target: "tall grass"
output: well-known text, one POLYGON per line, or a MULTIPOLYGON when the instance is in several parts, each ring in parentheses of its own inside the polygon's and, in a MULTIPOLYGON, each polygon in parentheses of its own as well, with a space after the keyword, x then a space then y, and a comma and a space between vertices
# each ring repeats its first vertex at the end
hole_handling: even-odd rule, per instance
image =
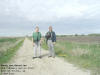
POLYGON ((1 45, 0 50, 0 64, 2 64, 8 62, 12 57, 17 50, 22 44, 24 40, 23 38, 0 38, 0 47, 1 45))
POLYGON ((0 43, 3 42, 8 42, 6 41, 14 42, 19 39, 17 38, 0 38, 0 43))
POLYGON ((48 48, 46 40, 42 41, 42 44, 41 45, 43 49, 48 50, 48 48))
POLYGON ((63 41, 58 41, 58 42, 55 47, 56 52, 58 56, 65 55, 64 58, 68 60, 70 62, 77 65, 77 66, 81 66, 80 67, 92 70, 91 72, 95 72, 95 75, 96 75, 100 74, 100 44, 89 44, 75 43, 63 41))
POLYGON ((10 48, 4 53, 3 53, 1 57, 0 55, 0 64, 3 64, 8 62, 15 54, 18 49, 19 49, 23 42, 23 40, 21 41, 16 45, 14 47, 10 48))
MULTIPOLYGON (((20 47, 23 43, 24 39, 25 38, 0 38, 0 47, 1 45, 0 50, 0 65, 3 64, 4 64, 8 62, 12 59, 16 52, 20 47)), ((1 71, 1 65, 0 67, 0 71, 1 71)), ((0 75, 2 75, 1 72, 0 73, 0 75)))
MULTIPOLYGON (((62 57, 68 61, 69 62, 76 65, 76 66, 80 66, 78 67, 83 68, 91 70, 91 75, 99 75, 100 73, 100 44, 99 43, 95 44, 97 43, 85 43, 71 42, 67 42, 65 39, 64 41, 60 40, 61 41, 58 40, 55 46, 55 51, 57 56, 62 57)), ((47 46, 45 42, 44 41, 42 47, 47 50, 47 46)))

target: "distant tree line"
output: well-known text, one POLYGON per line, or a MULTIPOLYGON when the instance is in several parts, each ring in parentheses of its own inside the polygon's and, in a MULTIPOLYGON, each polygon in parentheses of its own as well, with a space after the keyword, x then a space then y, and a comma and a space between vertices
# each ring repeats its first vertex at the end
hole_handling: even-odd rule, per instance
MULTIPOLYGON (((93 33, 95 34, 86 34, 88 35, 84 34, 78 34, 66 35, 68 34, 64 35, 56 35, 57 37, 61 37, 74 36, 100 36, 100 34, 93 33)), ((31 36, 25 35, 27 36, 25 37, 33 37, 31 36)), ((45 37, 44 35, 43 37, 45 37)))
POLYGON ((100 36, 100 34, 86 34, 88 35, 84 34, 75 34, 71 35, 57 35, 57 37, 61 37, 72 36, 100 36))
POLYGON ((100 36, 100 34, 87 34, 90 36, 100 36))

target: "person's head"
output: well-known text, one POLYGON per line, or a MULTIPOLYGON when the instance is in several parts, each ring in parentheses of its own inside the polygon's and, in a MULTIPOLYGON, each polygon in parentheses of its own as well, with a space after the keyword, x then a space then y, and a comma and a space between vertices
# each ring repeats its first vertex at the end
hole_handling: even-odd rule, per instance
POLYGON ((39 32, 39 28, 40 27, 36 26, 35 31, 38 32, 39 32))
POLYGON ((49 26, 49 30, 51 33, 52 30, 52 26, 49 26))

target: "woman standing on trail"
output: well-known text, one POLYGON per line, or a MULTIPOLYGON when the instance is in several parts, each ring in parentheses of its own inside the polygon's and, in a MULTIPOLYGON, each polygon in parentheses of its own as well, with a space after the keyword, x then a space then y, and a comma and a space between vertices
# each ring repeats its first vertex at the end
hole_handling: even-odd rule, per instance
POLYGON ((52 28, 52 26, 49 26, 49 31, 45 34, 47 35, 45 35, 48 46, 49 50, 49 57, 53 57, 54 59, 55 55, 54 47, 56 40, 56 35, 52 28))
POLYGON ((41 58, 41 46, 40 48, 41 42, 41 33, 39 31, 39 27, 37 26, 36 25, 35 32, 33 32, 32 40, 34 48, 34 55, 33 59, 36 58, 37 58, 37 50, 39 51, 39 56, 38 57, 41 58))

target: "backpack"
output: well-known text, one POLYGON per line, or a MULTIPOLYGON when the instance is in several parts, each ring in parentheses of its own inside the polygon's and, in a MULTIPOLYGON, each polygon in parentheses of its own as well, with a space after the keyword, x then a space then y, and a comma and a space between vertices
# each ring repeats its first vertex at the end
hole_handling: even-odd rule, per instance
POLYGON ((51 33, 49 32, 47 32, 45 38, 46 36, 47 41, 50 37, 51 39, 51 33))

